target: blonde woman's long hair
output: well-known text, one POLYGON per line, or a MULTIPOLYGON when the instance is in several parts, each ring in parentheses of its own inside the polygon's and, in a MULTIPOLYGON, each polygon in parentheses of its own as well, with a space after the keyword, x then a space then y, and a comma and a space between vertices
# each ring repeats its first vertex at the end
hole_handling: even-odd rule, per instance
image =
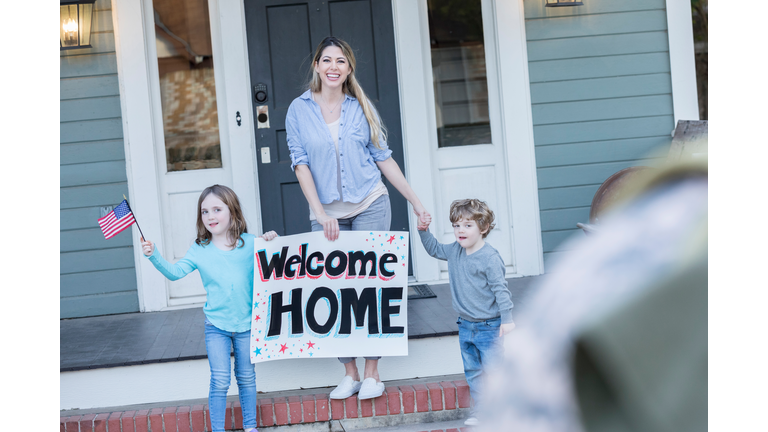
POLYGON ((349 44, 342 40, 332 36, 328 36, 316 48, 310 68, 311 72, 311 77, 308 87, 312 92, 317 93, 321 91, 322 86, 322 82, 315 68, 319 61, 325 48, 332 46, 339 47, 350 65, 350 72, 342 87, 342 91, 346 94, 357 99, 363 111, 368 123, 370 131, 370 139, 376 148, 383 149, 379 140, 387 141, 387 131, 383 123, 377 113, 372 103, 367 96, 360 85, 355 76, 356 60, 353 51, 349 44))

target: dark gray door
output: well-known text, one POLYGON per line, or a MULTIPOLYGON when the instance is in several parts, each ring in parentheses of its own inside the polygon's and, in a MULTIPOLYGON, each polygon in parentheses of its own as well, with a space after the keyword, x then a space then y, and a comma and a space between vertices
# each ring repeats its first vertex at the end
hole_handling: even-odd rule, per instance
MULTIPOLYGON (((267 94, 267 102, 258 102, 252 88, 253 110, 256 116, 258 106, 268 105, 270 128, 256 129, 260 194, 264 230, 273 229, 282 236, 310 231, 308 206, 292 169, 286 140, 285 119, 289 104, 304 91, 314 48, 327 36, 332 35, 347 41, 354 49, 357 62, 356 75, 366 93, 376 106, 389 132, 388 144, 393 152, 392 156, 402 169, 404 165, 393 25, 393 14, 390 0, 351 0, 347 1, 245 0, 246 27, 252 87, 263 84, 267 94), (264 147, 269 148, 270 162, 264 164, 261 155, 264 147)), ((389 189, 392 206, 392 229, 408 231, 407 201, 384 179, 389 189)))

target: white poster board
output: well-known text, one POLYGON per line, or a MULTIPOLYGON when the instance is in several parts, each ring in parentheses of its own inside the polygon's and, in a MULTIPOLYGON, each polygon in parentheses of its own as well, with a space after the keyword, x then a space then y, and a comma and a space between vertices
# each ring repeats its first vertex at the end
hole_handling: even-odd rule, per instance
POLYGON ((336 241, 328 242, 321 231, 281 237, 268 241, 259 238, 255 239, 254 298, 251 332, 251 363, 292 358, 381 356, 403 356, 408 354, 407 313, 408 250, 409 236, 407 232, 361 231, 342 231, 336 241))

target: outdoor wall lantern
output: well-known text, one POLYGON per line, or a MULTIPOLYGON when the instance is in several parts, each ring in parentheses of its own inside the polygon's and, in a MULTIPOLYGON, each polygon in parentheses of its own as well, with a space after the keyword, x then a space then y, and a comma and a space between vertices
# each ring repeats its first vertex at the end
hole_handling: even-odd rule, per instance
POLYGON ((91 47, 91 34, 93 7, 96 0, 60 0, 60 50, 64 50, 91 47))
POLYGON ((545 0, 546 4, 546 7, 572 6, 576 6, 583 5, 584 3, 580 1, 572 0, 545 0))

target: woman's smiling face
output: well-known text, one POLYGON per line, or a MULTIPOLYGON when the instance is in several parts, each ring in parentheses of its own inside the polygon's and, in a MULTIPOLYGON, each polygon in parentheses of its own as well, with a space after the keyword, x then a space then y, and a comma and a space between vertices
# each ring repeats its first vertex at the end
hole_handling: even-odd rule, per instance
POLYGON ((331 88, 341 87, 351 72, 351 68, 347 59, 340 48, 336 46, 328 46, 323 51, 318 61, 315 65, 315 70, 320 77, 323 86, 327 86, 331 88))

